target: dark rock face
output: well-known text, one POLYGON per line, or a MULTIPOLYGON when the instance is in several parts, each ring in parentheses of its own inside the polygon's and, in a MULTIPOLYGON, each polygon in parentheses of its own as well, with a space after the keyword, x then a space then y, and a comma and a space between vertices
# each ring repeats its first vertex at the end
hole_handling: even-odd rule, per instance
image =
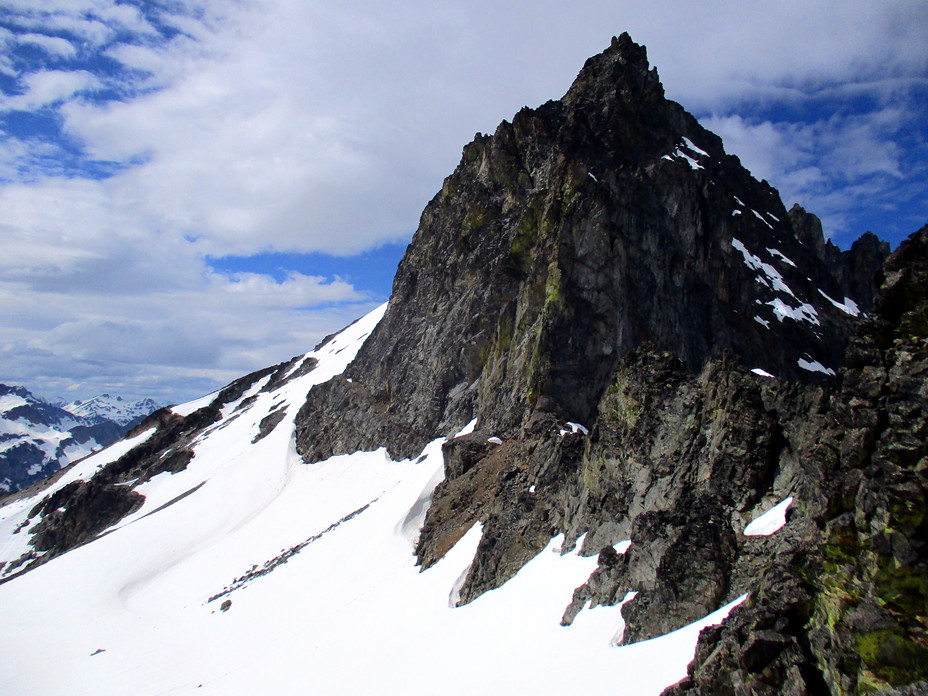
POLYGON ((570 420, 589 423, 620 359, 646 341, 681 358, 691 372, 729 350, 749 367, 761 367, 785 379, 814 376, 799 366, 799 358, 831 369, 839 366, 853 320, 822 295, 841 303, 851 287, 870 293, 843 256, 826 264, 813 243, 803 243, 774 189, 753 179, 736 158, 726 154, 718 137, 702 128, 680 105, 665 99, 656 72, 649 67, 644 49, 623 35, 606 52, 589 60, 564 98, 533 109, 524 109, 490 136, 479 135, 464 150, 462 161, 424 211, 417 232, 397 272, 389 310, 345 376, 316 389, 298 417, 297 447, 306 461, 385 444, 394 456, 412 457, 436 434, 451 434, 476 415, 484 428, 502 435, 515 432, 542 400, 570 420))
POLYGON ((806 247, 810 248, 827 269, 827 273, 835 282, 843 295, 838 295, 855 299, 862 311, 869 312, 872 308, 872 299, 876 292, 878 285, 875 277, 889 253, 889 245, 870 232, 866 233, 853 243, 850 250, 843 252, 830 241, 825 239, 820 220, 795 203, 789 212, 790 220, 797 237, 806 247))

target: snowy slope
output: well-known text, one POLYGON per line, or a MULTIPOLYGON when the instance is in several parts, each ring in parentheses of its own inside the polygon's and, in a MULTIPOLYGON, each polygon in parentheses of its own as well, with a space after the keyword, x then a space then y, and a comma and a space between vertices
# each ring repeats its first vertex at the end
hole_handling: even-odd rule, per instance
POLYGON ((104 420, 109 420, 124 426, 140 420, 159 408, 158 404, 150 398, 135 401, 127 400, 120 396, 115 396, 108 394, 102 394, 86 400, 71 402, 62 407, 67 411, 95 423, 104 420))
MULTIPOLYGON (((318 359, 315 369, 272 390, 263 380, 246 391, 193 443, 194 457, 183 471, 159 474, 135 489, 146 497, 143 506, 97 539, 0 586, 0 694, 279 694, 504 693, 601 693, 654 694, 683 677, 701 626, 721 619, 728 607, 700 623, 655 640, 622 647, 610 645, 623 627, 619 607, 584 609, 570 628, 558 624, 575 588, 596 568, 596 558, 558 552, 557 539, 505 585, 462 607, 454 607, 454 595, 476 550, 481 530, 475 525, 439 563, 421 574, 414 564, 413 544, 430 493, 442 476, 441 438, 429 444, 419 458, 391 462, 383 450, 344 455, 306 466, 295 453, 292 421, 311 387, 341 373, 384 313, 381 307, 308 356, 318 359), (256 439, 265 416, 286 407, 286 416, 266 437, 256 439)), ((80 462, 44 492, 0 507, 0 563, 20 559, 41 516, 29 513, 50 492, 89 478, 153 435, 152 428, 80 462)), ((175 409, 179 415, 194 414, 210 397, 175 409)))

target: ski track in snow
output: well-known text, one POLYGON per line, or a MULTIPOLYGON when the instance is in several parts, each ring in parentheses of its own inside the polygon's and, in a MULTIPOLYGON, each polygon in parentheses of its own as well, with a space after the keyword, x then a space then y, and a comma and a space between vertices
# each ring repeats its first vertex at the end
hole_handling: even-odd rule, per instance
MULTIPOLYGON (((684 676, 701 627, 720 621, 742 598, 692 625, 657 639, 623 647, 611 647, 624 629, 619 606, 584 608, 569 628, 558 625, 573 592, 596 567, 598 557, 556 552, 563 540, 558 537, 510 581, 461 608, 447 606, 477 551, 482 527, 475 524, 435 567, 420 573, 411 548, 441 475, 441 437, 430 444, 419 458, 392 462, 383 450, 338 456, 308 466, 299 459, 293 443, 293 420, 310 387, 341 373, 383 314, 384 305, 311 354, 320 361, 315 370, 269 393, 257 393, 252 408, 225 416, 226 427, 213 428, 197 442, 194 457, 184 472, 160 474, 138 488, 146 498, 143 507, 104 535, 0 587, 0 693, 57 695, 304 693, 308 686, 317 694, 420 693, 440 687, 443 694, 469 694, 492 685, 494 693, 614 693, 618 683, 626 696, 655 695, 684 676), (249 446, 262 418, 283 401, 288 415, 268 436, 249 446), (225 598, 233 601, 227 612, 209 599, 244 577, 225 598), (512 650, 518 650, 520 669, 512 669, 512 650), (275 572, 251 572, 270 562, 275 572)), ((13 534, 40 497, 20 499, 0 509, 0 559, 17 558, 25 548, 26 530, 13 534)), ((151 435, 149 431, 84 460, 63 475, 53 488, 87 477, 151 435)), ((212 395, 173 409, 188 414, 211 401, 212 395)), ((458 435, 475 430, 473 421, 458 435)))

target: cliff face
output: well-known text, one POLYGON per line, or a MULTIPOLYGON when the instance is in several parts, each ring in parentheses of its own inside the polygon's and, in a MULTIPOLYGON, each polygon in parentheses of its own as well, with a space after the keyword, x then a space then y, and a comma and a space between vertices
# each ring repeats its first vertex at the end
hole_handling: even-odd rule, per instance
MULTIPOLYGON (((553 411, 569 420, 590 423, 620 359, 646 342, 680 357, 693 373, 728 350, 745 364, 790 379, 810 377, 809 369, 830 370, 839 366, 857 307, 869 303, 868 265, 797 236, 797 226, 772 187, 751 177, 735 157, 726 154, 718 137, 702 128, 681 106, 666 99, 655 70, 649 68, 645 51, 623 34, 605 52, 589 60, 564 98, 533 109, 524 109, 490 136, 479 135, 464 150, 462 161, 427 207, 396 277, 388 313, 344 378, 322 387, 299 418, 298 449, 306 461, 386 443, 393 455, 414 456, 436 433, 451 433, 475 416, 483 429, 511 435, 537 410, 553 411)), ((799 221, 809 227, 815 218, 804 214, 799 221)))

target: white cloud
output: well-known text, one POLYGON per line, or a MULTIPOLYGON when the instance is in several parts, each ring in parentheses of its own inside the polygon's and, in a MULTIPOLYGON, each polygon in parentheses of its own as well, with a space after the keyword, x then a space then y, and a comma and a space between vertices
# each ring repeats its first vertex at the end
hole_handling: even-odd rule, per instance
POLYGON ((348 253, 411 234, 419 211, 456 163, 461 147, 476 130, 491 131, 524 104, 534 105, 564 92, 584 57, 605 47, 609 35, 628 28, 648 49, 671 94, 692 109, 723 110, 737 100, 801 99, 851 78, 870 91, 893 89, 884 82, 924 64, 926 54, 919 30, 928 15, 917 3, 848 3, 826 8, 793 1, 760 5, 720 2, 707 6, 670 1, 659 6, 589 1, 578 8, 552 3, 513 2, 503 7, 478 1, 469 12, 415 1, 387 7, 369 3, 199 3, 197 13, 177 12, 160 20, 185 32, 170 45, 122 43, 108 47, 108 55, 151 75, 141 86, 162 88, 121 103, 70 102, 61 110, 68 133, 85 144, 90 157, 121 162, 135 157, 147 161, 118 176, 112 187, 132 196, 138 212, 162 229, 196 236, 202 252, 246 254, 267 248, 348 253))
POLYGON ((119 32, 132 32, 137 34, 152 35, 156 32, 137 7, 130 4, 111 0, 43 0, 40 4, 32 0, 5 0, 5 7, 8 12, 8 21, 17 27, 41 29, 44 33, 65 32, 73 35, 80 40, 95 46, 103 46, 119 32))
POLYGON ((879 111, 858 115, 833 115, 829 118, 809 123, 763 121, 756 124, 738 115, 704 118, 703 125, 722 136, 728 152, 737 153, 742 162, 756 177, 768 179, 780 192, 787 206, 795 201, 822 217, 826 233, 836 235, 847 233, 847 212, 860 204, 860 196, 865 195, 874 200, 885 198, 903 177, 904 154, 895 141, 898 133, 918 121, 918 116, 897 107, 888 107, 879 111))
POLYGON ((66 375, 82 384, 85 396, 94 393, 93 387, 116 377, 123 393, 156 395, 166 400, 194 397, 217 380, 225 382, 243 373, 306 351, 336 326, 349 323, 374 305, 368 297, 343 280, 290 272, 280 282, 259 273, 220 274, 210 269, 193 245, 183 239, 138 226, 131 206, 121 208, 105 182, 57 179, 37 185, 0 188, 0 207, 7 221, 0 230, 0 311, 4 315, 3 379, 13 379, 53 395, 62 391, 60 378, 66 375))
POLYGON ((25 93, 0 100, 0 111, 9 110, 30 111, 64 101, 78 93, 94 89, 100 87, 100 81, 91 73, 84 71, 73 71, 49 70, 26 75, 23 79, 25 93))
POLYGON ((75 55, 77 51, 73 44, 65 38, 49 36, 41 34, 27 33, 18 36, 19 43, 30 44, 38 46, 51 55, 66 57, 71 57, 75 55))

